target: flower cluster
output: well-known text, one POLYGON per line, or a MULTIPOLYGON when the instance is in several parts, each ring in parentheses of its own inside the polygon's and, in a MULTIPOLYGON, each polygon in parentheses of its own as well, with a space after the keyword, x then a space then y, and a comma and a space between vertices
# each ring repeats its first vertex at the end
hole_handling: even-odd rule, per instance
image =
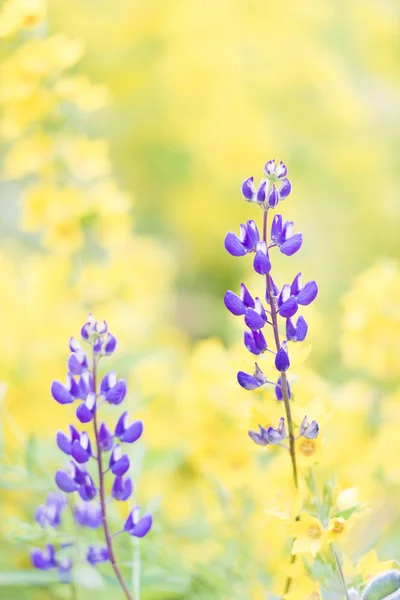
MULTIPOLYGON (((58 527, 61 523, 62 512, 68 506, 72 507, 73 516, 77 525, 93 529, 103 527, 106 545, 100 547, 91 545, 87 549, 86 560, 93 565, 102 562, 111 561, 113 568, 117 568, 112 545, 112 538, 107 520, 107 504, 109 500, 127 501, 133 493, 133 482, 127 474, 130 467, 129 455, 123 451, 123 444, 135 443, 143 434, 143 424, 141 420, 131 422, 127 410, 120 416, 113 430, 104 422, 99 423, 99 409, 102 404, 119 405, 124 400, 127 390, 125 379, 118 379, 114 370, 104 376, 98 386, 98 364, 101 358, 111 355, 116 348, 117 340, 108 330, 107 323, 96 321, 91 315, 81 330, 81 338, 90 346, 91 352, 87 352, 75 338, 70 338, 69 345, 71 353, 67 362, 68 370, 66 384, 54 380, 51 389, 52 396, 60 404, 77 403, 76 416, 82 424, 91 424, 93 432, 80 431, 73 425, 69 425, 69 433, 58 431, 56 438, 59 449, 70 458, 67 468, 56 472, 55 481, 60 491, 49 493, 45 504, 36 510, 36 521, 43 527, 58 527), (113 478, 109 486, 109 498, 106 497, 106 475, 109 471, 113 478), (67 495, 76 493, 76 504, 67 503, 67 495), (92 473, 91 464, 95 465, 96 476, 92 473)), ((34 549, 31 555, 33 565, 39 569, 58 569, 63 579, 67 578, 72 566, 72 559, 67 550, 72 544, 60 548, 60 558, 53 544, 48 544, 44 550, 34 549)), ((139 507, 135 507, 130 513, 121 531, 136 537, 145 537, 152 525, 152 517, 149 513, 141 517, 139 507)), ((119 570, 116 575, 120 580, 119 570)))
MULTIPOLYGON (((289 401, 291 396, 290 387, 286 374, 290 366, 288 342, 299 342, 304 340, 307 334, 308 326, 303 316, 293 319, 300 306, 307 306, 317 297, 318 289, 316 281, 310 281, 303 285, 300 272, 296 275, 291 284, 284 284, 280 289, 275 283, 271 275, 272 266, 270 256, 271 249, 276 247, 284 255, 291 256, 301 248, 303 240, 302 233, 292 233, 294 224, 292 221, 283 221, 282 214, 277 214, 273 217, 268 237, 268 216, 270 209, 275 209, 279 203, 289 196, 292 186, 287 176, 287 168, 281 161, 277 166, 273 159, 266 163, 263 177, 256 188, 253 177, 246 179, 242 186, 242 192, 245 199, 259 205, 263 212, 263 232, 261 237, 254 219, 241 225, 239 236, 232 232, 228 233, 225 239, 225 248, 232 256, 243 256, 250 253, 254 254, 253 265, 255 272, 265 277, 265 306, 259 297, 253 297, 244 284, 241 284, 239 295, 229 289, 223 298, 227 309, 236 316, 244 316, 244 322, 248 328, 244 334, 244 342, 247 349, 253 354, 259 356, 268 351, 275 355, 275 367, 278 372, 277 383, 269 379, 256 362, 253 374, 240 371, 237 376, 239 384, 247 390, 254 390, 266 384, 274 384, 277 401, 285 400, 286 416, 289 422, 289 439, 293 447, 294 439, 291 422, 289 401), (273 337, 274 349, 269 348, 264 332, 267 327, 271 327, 273 337), (281 340, 280 325, 281 318, 285 321, 285 339, 281 340)), ((283 416, 277 429, 260 427, 260 432, 249 431, 249 435, 254 442, 264 446, 268 444, 281 444, 287 437, 285 422, 283 416)), ((297 437, 315 438, 318 434, 318 424, 314 421, 310 424, 305 416, 297 437)), ((293 466, 296 475, 295 462, 293 466)))

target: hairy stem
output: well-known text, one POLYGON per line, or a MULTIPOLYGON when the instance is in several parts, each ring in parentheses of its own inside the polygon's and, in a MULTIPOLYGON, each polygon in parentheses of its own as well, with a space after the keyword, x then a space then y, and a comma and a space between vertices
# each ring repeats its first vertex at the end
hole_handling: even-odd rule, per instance
MULTIPOLYGON (((285 408, 289 437, 289 449, 292 467, 293 479, 296 489, 298 488, 298 476, 296 456, 294 430, 289 397, 287 377, 285 372, 281 372, 281 387, 283 400, 285 408)), ((277 310, 274 298, 272 294, 272 286, 269 272, 266 275, 266 291, 270 306, 271 318, 276 349, 277 353, 281 347, 278 324, 277 310)), ((268 246, 267 236, 268 208, 263 208, 263 240, 268 246)), ((290 590, 293 578, 289 575, 286 581, 284 592, 285 596, 290 590)), ((291 566, 296 562, 296 555, 292 554, 291 561, 291 566)))
MULTIPOLYGON (((95 440, 96 440, 98 469, 99 477, 99 490, 102 519, 104 533, 111 564, 117 578, 125 595, 128 600, 133 600, 133 597, 130 592, 117 564, 112 543, 112 536, 110 535, 106 510, 105 487, 104 482, 103 461, 97 419, 97 410, 95 410, 93 420, 95 440)), ((97 397, 97 359, 93 354, 93 389, 97 397)))

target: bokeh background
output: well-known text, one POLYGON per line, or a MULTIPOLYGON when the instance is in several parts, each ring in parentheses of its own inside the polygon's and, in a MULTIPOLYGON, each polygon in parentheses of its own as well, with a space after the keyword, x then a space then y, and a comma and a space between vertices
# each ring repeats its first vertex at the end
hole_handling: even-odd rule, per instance
POLYGON ((130 383, 129 409, 146 420, 146 439, 136 457, 139 501, 156 512, 156 529, 143 544, 143 598, 174 599, 270 599, 287 548, 287 535, 264 515, 271 488, 284 490, 286 469, 282 456, 262 454, 250 445, 246 432, 257 411, 277 412, 271 393, 247 394, 236 385, 236 369, 251 370, 251 359, 241 347, 241 327, 225 310, 222 300, 226 288, 237 290, 241 280, 256 284, 248 260, 233 260, 223 249, 223 236, 248 218, 260 218, 255 208, 241 200, 240 184, 248 176, 261 177, 264 163, 272 157, 286 162, 294 191, 281 210, 305 236, 301 252, 290 260, 279 256, 274 272, 281 285, 300 271, 320 284, 319 300, 310 312, 309 358, 298 358, 296 385, 300 406, 322 406, 324 454, 316 468, 322 481, 335 475, 341 489, 355 488, 366 510, 361 525, 348 544, 350 578, 362 554, 375 548, 382 559, 400 558, 398 429, 400 398, 399 160, 400 152, 399 8, 397 1, 313 2, 212 1, 49 0, 48 4, 13 0, 1 3, 1 120, 0 255, 0 358, 2 442, 0 479, 3 541, 0 546, 0 596, 9 599, 68 597, 63 587, 47 585, 31 576, 27 548, 37 534, 27 527, 63 459, 54 452, 54 434, 74 416, 51 401, 50 381, 64 377, 68 336, 77 334, 89 311, 106 320, 120 341, 116 368, 130 383))

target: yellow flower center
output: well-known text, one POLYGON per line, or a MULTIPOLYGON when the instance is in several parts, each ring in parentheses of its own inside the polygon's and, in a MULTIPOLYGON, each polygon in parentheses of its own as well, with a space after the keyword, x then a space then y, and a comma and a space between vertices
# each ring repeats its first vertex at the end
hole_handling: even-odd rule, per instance
POLYGON ((37 14, 27 14, 24 18, 23 25, 24 27, 29 28, 35 27, 38 24, 40 20, 37 14))
POLYGON ((321 537, 322 533, 321 529, 316 525, 312 525, 308 527, 307 534, 309 538, 313 539, 317 539, 321 537))
POLYGON ((340 518, 336 518, 331 525, 330 528, 331 533, 337 534, 341 534, 344 531, 345 527, 345 523, 344 519, 340 518))
POLYGON ((316 449, 316 446, 314 440, 312 440, 304 439, 300 445, 300 449, 303 454, 308 457, 313 455, 316 449))

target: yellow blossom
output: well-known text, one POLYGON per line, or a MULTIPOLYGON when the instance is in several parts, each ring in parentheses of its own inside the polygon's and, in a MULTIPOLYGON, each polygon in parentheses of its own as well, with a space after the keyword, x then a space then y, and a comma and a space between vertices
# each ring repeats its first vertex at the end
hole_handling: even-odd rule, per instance
POLYGON ((326 541, 326 533, 322 525, 318 519, 305 512, 301 512, 299 520, 292 526, 294 541, 292 549, 292 554, 299 554, 310 553, 314 556, 322 549, 326 541))
POLYGON ((381 561, 380 562, 377 553, 375 549, 372 549, 360 559, 357 566, 357 572, 361 574, 364 582, 368 582, 372 578, 382 572, 393 569, 400 569, 400 564, 393 560, 381 561))
POLYGON ((91 139, 81 136, 69 137, 63 140, 60 146, 60 154, 73 175, 80 180, 90 180, 109 175, 111 168, 108 153, 108 147, 105 141, 101 139, 91 139))
POLYGON ((311 467, 320 461, 322 453, 323 447, 321 437, 321 433, 317 438, 313 439, 309 439, 302 437, 296 440, 295 444, 297 461, 300 468, 305 469, 311 467))
POLYGON ((319 583, 313 580, 306 576, 302 576, 295 579, 291 589, 289 593, 285 596, 285 600, 322 600, 322 596, 319 583))
POLYGON ((21 29, 32 29, 36 27, 44 21, 46 13, 46 4, 45 0, 7 0, 1 8, 0 17, 0 38, 6 38, 12 36, 21 29))

